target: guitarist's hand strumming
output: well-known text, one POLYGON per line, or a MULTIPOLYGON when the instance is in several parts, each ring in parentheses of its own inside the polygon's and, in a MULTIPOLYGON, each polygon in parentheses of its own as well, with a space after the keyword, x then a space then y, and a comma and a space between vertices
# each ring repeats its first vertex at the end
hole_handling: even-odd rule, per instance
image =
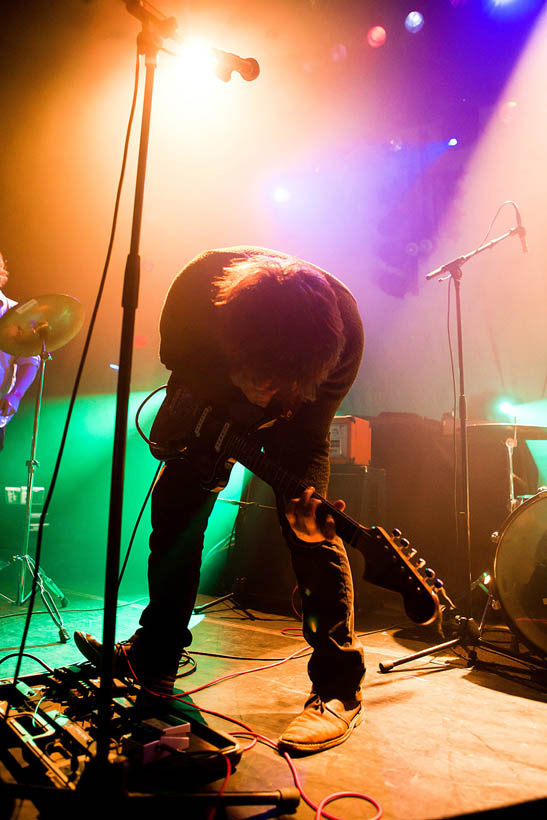
MULTIPOLYGON (((313 497, 315 487, 307 487, 299 498, 294 498, 289 501, 285 511, 286 517, 293 531, 300 540, 309 543, 320 543, 325 540, 332 541, 337 534, 333 517, 329 514, 323 518, 317 513, 322 502, 319 498, 313 497)), ((332 503, 338 510, 343 511, 346 505, 342 499, 332 503)))

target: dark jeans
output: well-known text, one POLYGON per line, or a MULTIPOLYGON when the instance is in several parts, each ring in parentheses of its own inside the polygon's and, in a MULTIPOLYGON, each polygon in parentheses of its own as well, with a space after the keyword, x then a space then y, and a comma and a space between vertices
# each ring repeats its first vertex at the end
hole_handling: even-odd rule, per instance
MULTIPOLYGON (((145 652, 159 664, 158 672, 172 670, 178 661, 183 648, 190 645, 192 638, 188 625, 198 590, 204 531, 218 494, 202 490, 191 466, 182 460, 166 464, 155 486, 152 497, 152 528, 148 574, 150 602, 141 615, 139 634, 145 652)), ((302 601, 304 635, 313 650, 308 669, 314 690, 327 699, 334 697, 343 699, 353 697, 358 690, 365 672, 362 649, 353 632, 353 588, 350 568, 345 549, 340 537, 332 543, 309 545, 297 539, 284 516, 280 512, 280 522, 289 547, 302 601)), ((284 501, 278 498, 278 505, 284 510, 284 501)))

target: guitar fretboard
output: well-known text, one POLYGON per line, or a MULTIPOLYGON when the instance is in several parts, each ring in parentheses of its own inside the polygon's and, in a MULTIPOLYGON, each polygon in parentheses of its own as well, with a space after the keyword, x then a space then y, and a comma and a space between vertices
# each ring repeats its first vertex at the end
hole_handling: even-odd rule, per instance
MULTIPOLYGON (((231 430, 226 437, 226 449, 232 457, 272 487, 274 491, 288 498, 294 498, 299 497, 308 485, 284 468, 275 463, 259 448, 255 442, 231 430)), ((360 532, 373 537, 371 530, 358 524, 317 493, 313 495, 321 501, 334 517, 337 532, 346 543, 352 544, 360 532)))

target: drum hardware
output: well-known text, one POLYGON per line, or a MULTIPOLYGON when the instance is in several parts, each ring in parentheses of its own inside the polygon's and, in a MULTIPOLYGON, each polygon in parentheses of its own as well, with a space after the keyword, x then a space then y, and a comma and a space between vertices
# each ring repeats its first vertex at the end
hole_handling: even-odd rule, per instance
POLYGON ((505 446, 507 451, 508 461, 509 489, 509 511, 512 512, 519 503, 515 496, 514 475, 513 456, 514 450, 517 445, 517 441, 516 418, 515 421, 515 432, 514 437, 508 437, 505 441, 505 446))
POLYGON ((497 545, 493 572, 484 572, 472 583, 472 589, 478 588, 488 596, 478 625, 471 617, 455 616, 458 634, 456 638, 388 664, 380 664, 380 671, 386 672, 403 663, 460 645, 468 651, 470 665, 480 662, 477 657, 477 647, 525 664, 534 672, 547 673, 547 487, 542 487, 534 496, 520 503, 508 516, 500 532, 493 532, 491 538, 497 545), (508 649, 483 638, 488 615, 492 611, 502 617, 512 641, 508 649))
POLYGON ((30 533, 33 528, 32 506, 35 470, 40 465, 36 458, 37 439, 43 392, 45 365, 51 358, 51 353, 68 343, 80 330, 84 319, 83 309, 78 300, 63 294, 50 294, 31 299, 10 309, 0 320, 0 349, 14 356, 30 357, 40 355, 40 365, 35 405, 33 430, 31 443, 30 458, 26 463, 28 470, 25 504, 25 524, 23 553, 13 556, 0 570, 4 570, 13 565, 17 567, 18 572, 17 589, 13 598, 0 593, 1 597, 16 605, 23 605, 33 593, 26 590, 28 576, 32 578, 40 592, 44 605, 58 628, 61 642, 67 642, 69 637, 53 597, 60 598, 62 608, 67 605, 67 600, 55 582, 39 569, 39 564, 29 554, 30 533))

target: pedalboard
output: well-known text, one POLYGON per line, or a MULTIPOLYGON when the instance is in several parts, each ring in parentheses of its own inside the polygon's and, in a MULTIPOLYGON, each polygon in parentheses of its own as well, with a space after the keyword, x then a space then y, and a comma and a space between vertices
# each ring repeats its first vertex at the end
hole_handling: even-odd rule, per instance
MULTIPOLYGON (((12 679, 0 680, 0 763, 16 783, 67 790, 76 790, 80 780, 96 751, 98 735, 98 697, 101 683, 92 664, 85 662, 56 669, 53 673, 24 676, 15 685, 12 679)), ((234 770, 241 756, 240 746, 234 738, 209 726, 200 712, 175 701, 167 714, 140 720, 135 704, 137 686, 114 678, 111 720, 109 761, 123 767, 126 786, 136 792, 152 792, 159 788, 168 790, 174 782, 179 790, 184 783, 208 782, 224 776, 226 769, 225 756, 234 770)))

